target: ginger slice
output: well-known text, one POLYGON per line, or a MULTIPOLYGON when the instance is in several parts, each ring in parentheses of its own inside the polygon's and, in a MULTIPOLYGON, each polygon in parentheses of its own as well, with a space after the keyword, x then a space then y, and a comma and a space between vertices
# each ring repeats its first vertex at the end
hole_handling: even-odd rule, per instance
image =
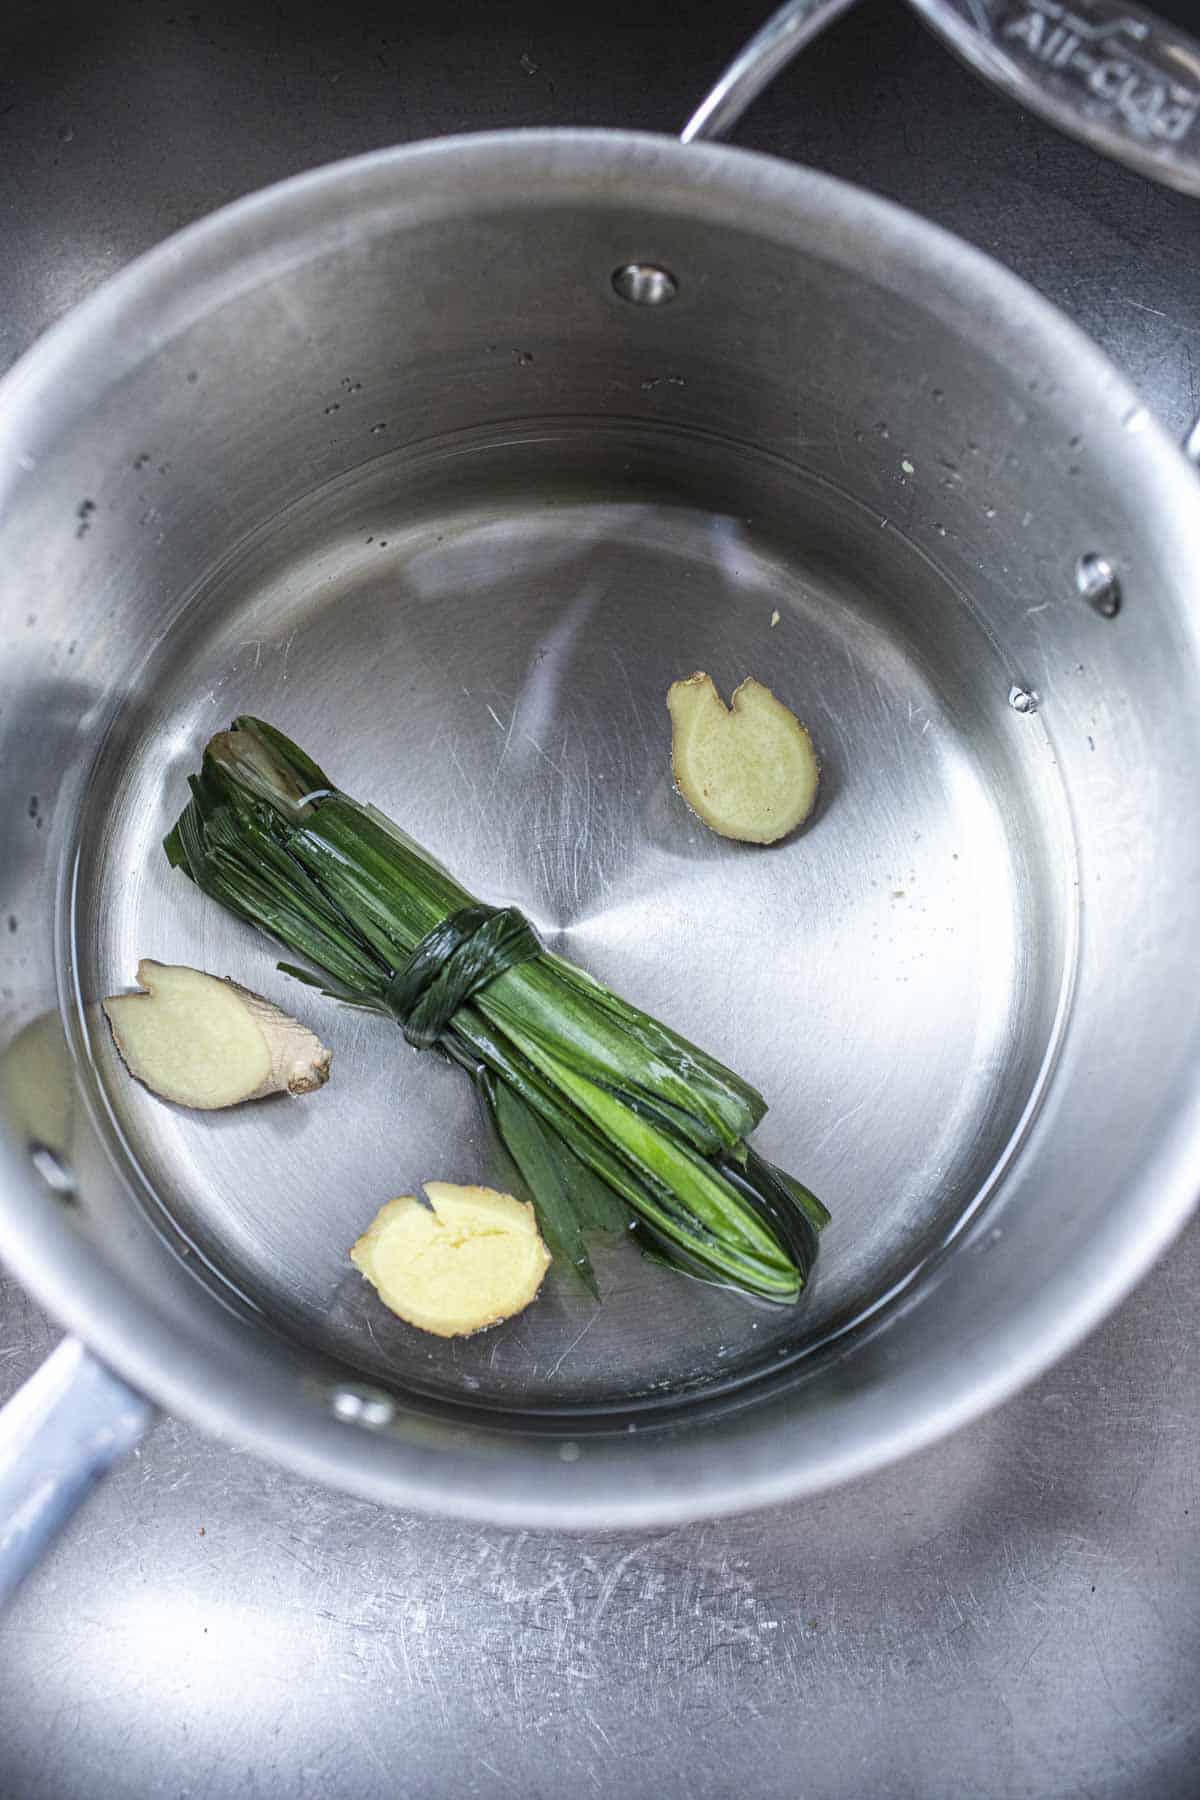
POLYGON ((520 1313, 536 1296, 551 1258, 539 1233, 532 1207, 496 1190, 431 1181, 423 1184, 430 1206, 410 1195, 388 1201, 348 1254, 391 1311, 419 1329, 444 1337, 470 1335, 520 1313))
POLYGON ((283 1091, 298 1095, 314 1091, 327 1081, 332 1054, 311 1031, 258 995, 231 981, 189 967, 141 960, 136 979, 145 992, 110 997, 102 1003, 117 1048, 129 1072, 162 1098, 190 1108, 214 1110, 283 1091))
POLYGON ((672 764, 678 791, 703 822, 722 836, 767 845, 787 835, 810 815, 817 796, 820 769, 808 731, 766 686, 749 677, 735 690, 727 709, 709 675, 699 672, 672 684, 666 698, 672 721, 672 764))

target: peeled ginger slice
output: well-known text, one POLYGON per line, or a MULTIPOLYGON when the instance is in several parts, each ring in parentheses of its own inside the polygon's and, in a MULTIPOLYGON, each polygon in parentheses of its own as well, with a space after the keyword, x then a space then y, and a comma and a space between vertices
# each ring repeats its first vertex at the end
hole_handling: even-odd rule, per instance
POLYGON ((444 1337, 470 1335, 520 1313, 536 1296, 550 1260, 531 1206, 493 1189, 431 1181, 423 1184, 430 1206, 409 1195, 388 1201, 348 1254, 391 1311, 417 1328, 444 1337))
POLYGON ((117 1048, 130 1073, 163 1098, 187 1107, 214 1110, 282 1091, 297 1095, 314 1091, 327 1081, 332 1055, 311 1031, 259 996, 226 979, 188 967, 141 960, 136 979, 145 992, 111 997, 102 1003, 117 1048))
POLYGON ((768 845, 787 835, 810 815, 818 792, 819 766, 808 731, 766 686, 749 677, 735 690, 727 709, 709 675, 698 672, 671 685, 666 698, 672 721, 672 762, 677 787, 687 803, 706 825, 724 837, 768 845))

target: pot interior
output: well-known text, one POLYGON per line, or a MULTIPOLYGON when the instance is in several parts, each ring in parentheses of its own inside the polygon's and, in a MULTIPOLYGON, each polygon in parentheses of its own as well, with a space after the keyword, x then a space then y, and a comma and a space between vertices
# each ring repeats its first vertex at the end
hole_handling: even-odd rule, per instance
POLYGON ((904 536, 837 489, 751 448, 658 424, 534 420, 378 457, 290 509, 211 572, 136 676, 137 706, 119 718, 84 807, 76 918, 77 965, 86 994, 120 990, 145 954, 227 973, 298 1011, 335 1050, 334 1078, 318 1096, 201 1115, 166 1106, 126 1075, 101 1024, 89 1034, 102 1093, 152 1215, 279 1327, 375 1381, 513 1411, 614 1410, 730 1386, 813 1349, 879 1308, 954 1234, 995 1178, 1031 1105, 1051 1048, 1070 935, 1069 843, 1048 838, 1047 734, 1008 705, 1009 670, 969 605, 904 536), (267 717, 300 740, 350 793, 374 800, 488 900, 522 906, 548 943, 732 1062, 771 1102, 757 1141, 826 1198, 834 1213, 813 1285, 798 1307, 767 1307, 662 1270, 627 1241, 598 1245, 600 1307, 559 1267, 533 1309, 475 1338, 443 1343, 387 1313, 345 1254, 382 1202, 434 1178, 510 1187, 512 1179, 468 1081, 383 1022, 314 996, 274 972, 272 948, 169 870, 161 849, 206 736, 240 710, 267 717), (721 840, 691 814, 671 784, 666 686, 701 667, 728 693, 748 673, 769 684, 810 726, 824 766, 821 807, 801 833, 767 850, 721 840))

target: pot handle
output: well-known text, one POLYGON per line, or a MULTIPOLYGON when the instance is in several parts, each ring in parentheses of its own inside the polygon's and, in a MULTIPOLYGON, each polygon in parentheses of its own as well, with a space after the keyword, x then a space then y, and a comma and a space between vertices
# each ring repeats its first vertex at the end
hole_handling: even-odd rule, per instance
MULTIPOLYGON (((964 62, 995 87, 1061 129, 1144 174, 1185 193, 1200 195, 1200 43, 1135 5, 1108 0, 908 0, 920 17, 964 62)), ((683 142, 725 135, 760 91, 798 51, 845 10, 852 0, 788 0, 739 54, 684 129, 683 142)))
POLYGON ((79 1341, 68 1337, 0 1411, 0 1607, 5 1603, 57 1534, 110 1468, 134 1447, 152 1420, 154 1408, 93 1357, 79 1341))

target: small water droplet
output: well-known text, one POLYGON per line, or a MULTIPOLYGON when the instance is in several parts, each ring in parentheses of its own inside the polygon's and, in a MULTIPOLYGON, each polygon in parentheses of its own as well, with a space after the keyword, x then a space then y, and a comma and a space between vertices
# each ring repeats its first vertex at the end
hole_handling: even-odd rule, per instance
POLYGON ((189 384, 197 384, 199 379, 198 371, 192 370, 187 373, 186 379, 189 384))
POLYGON ((326 416, 330 416, 336 413, 340 410, 340 403, 334 402, 324 408, 324 412, 326 416))
POLYGON ((890 437, 890 432, 886 423, 879 421, 876 425, 875 429, 878 435, 885 440, 890 437))
POLYGON ((348 377, 343 377, 341 383, 342 388, 348 393, 357 393, 362 391, 362 383, 354 380, 348 377))
POLYGON ((133 467, 135 471, 140 472, 144 470, 149 464, 151 460, 149 453, 142 452, 134 460, 133 467))
POLYGON ((569 1463, 573 1463, 579 1460, 581 1453, 579 1445, 573 1442, 566 1442, 559 1446, 558 1453, 560 1460, 569 1463))
POLYGON ((528 366, 532 364, 534 360, 533 354, 527 351, 517 351, 513 353, 518 366, 528 366))
POLYGON ((994 519, 997 514, 997 509, 993 506, 988 506, 985 510, 985 517, 989 519, 994 519))
POLYGON ((380 421, 371 426, 371 435, 379 435, 384 433, 387 429, 387 425, 386 421, 380 421))
POLYGON ((1009 688, 1008 703, 1013 710, 1022 715, 1029 715, 1035 713, 1038 709, 1039 702, 1037 693, 1015 684, 1009 688))
POLYGON ((9 913, 7 921, 8 929, 10 933, 16 933, 18 929, 18 918, 14 915, 9 913))
POLYGON ((527 75, 531 76, 537 73, 538 65, 527 52, 523 52, 519 60, 520 66, 527 75))
POLYGON ((934 401, 939 403, 944 400, 944 390, 938 386, 931 389, 931 396, 934 401))
POLYGON ((947 536, 947 529, 943 523, 934 521, 934 527, 938 534, 943 537, 947 536))
POLYGON ((1145 407, 1138 405, 1129 409, 1124 416, 1122 422, 1124 429, 1132 434, 1140 432, 1150 424, 1150 414, 1145 407))
POLYGON ((914 465, 908 458, 903 458, 900 466, 903 472, 907 475, 912 475, 916 472, 914 465))
POLYGON ((373 1430, 390 1424, 395 1414, 395 1405, 390 1396, 379 1390, 368 1388, 357 1389, 348 1386, 336 1389, 331 1396, 331 1404, 334 1415, 345 1421, 360 1424, 373 1430))
POLYGON ((64 144, 72 142, 75 136, 73 128, 67 124, 59 127, 57 135, 60 142, 64 144))
POLYGON ((1078 558, 1075 570, 1075 579, 1077 590, 1100 616, 1109 619, 1115 618, 1121 609, 1122 597, 1119 579, 1113 566, 1107 557, 1096 553, 1085 553, 1078 558))

